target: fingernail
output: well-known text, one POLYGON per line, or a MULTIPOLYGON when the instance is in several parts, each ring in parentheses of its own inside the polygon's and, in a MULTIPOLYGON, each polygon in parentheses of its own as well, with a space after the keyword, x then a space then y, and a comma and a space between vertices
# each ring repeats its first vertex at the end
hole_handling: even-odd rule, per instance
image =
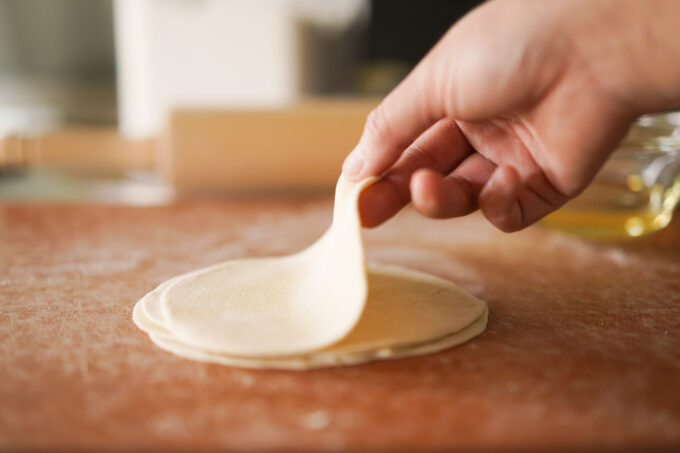
POLYGON ((350 154, 343 164, 343 174, 350 179, 357 179, 360 177, 362 169, 364 168, 364 161, 363 157, 356 148, 350 154))

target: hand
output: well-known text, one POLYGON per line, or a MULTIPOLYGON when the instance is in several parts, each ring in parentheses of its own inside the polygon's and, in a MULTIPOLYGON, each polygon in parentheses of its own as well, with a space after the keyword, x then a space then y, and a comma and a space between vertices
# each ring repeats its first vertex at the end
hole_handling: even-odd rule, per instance
POLYGON ((479 208, 490 222, 503 231, 514 231, 530 225, 580 193, 589 184, 636 117, 643 113, 671 107, 680 101, 680 39, 676 38, 680 22, 680 2, 673 0, 537 0, 493 1, 480 6, 452 27, 416 67, 368 117, 362 137, 344 163, 343 172, 351 181, 383 174, 383 179, 366 190, 359 201, 363 225, 376 227, 411 202, 422 215, 438 218, 464 216, 479 208))

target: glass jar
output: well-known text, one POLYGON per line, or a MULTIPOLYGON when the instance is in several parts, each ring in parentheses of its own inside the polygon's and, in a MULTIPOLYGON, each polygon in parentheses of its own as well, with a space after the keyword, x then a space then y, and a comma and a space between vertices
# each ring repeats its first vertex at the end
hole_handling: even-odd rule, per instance
POLYGON ((667 226, 680 199, 680 111, 660 114, 643 116, 636 121, 625 138, 603 167, 592 183, 582 194, 542 220, 544 225, 589 238, 603 240, 635 237, 650 233, 667 226))

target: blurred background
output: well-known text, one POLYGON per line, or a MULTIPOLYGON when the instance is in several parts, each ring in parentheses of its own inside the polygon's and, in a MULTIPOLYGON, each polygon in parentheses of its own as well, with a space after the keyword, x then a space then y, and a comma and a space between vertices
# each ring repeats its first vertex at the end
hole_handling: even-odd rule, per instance
MULTIPOLYGON (((178 197, 208 196, 217 194, 331 192, 343 160, 356 143, 369 110, 402 79, 454 22, 481 2, 475 1, 421 0, 229 0, 0 0, 0 200, 41 201, 91 201, 147 205, 166 203, 178 197)), ((674 113, 643 118, 591 187, 579 199, 545 220, 545 224, 593 237, 638 236, 666 226, 680 197, 680 116, 674 113)))
POLYGON ((406 0, 97 0, 0 0, 0 97, 2 112, 0 126, 3 133, 43 129, 68 122, 84 124, 115 124, 119 118, 125 134, 142 137, 158 133, 165 115, 175 107, 280 107, 305 96, 344 95, 383 95, 410 70, 452 23, 479 2, 430 0, 415 4, 406 0))
POLYGON ((407 0, 125 0, 0 0, 0 169, 0 196, 6 199, 88 199, 146 204, 166 201, 174 195, 249 190, 324 190, 333 187, 343 158, 357 140, 365 115, 420 59, 451 24, 479 2, 470 1, 427 0, 416 4, 407 0))

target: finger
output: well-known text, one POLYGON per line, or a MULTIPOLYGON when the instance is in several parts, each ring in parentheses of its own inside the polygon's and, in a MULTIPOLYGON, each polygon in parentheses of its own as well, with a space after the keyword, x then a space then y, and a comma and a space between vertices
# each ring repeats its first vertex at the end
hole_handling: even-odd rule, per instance
POLYGON ((520 189, 521 184, 517 173, 511 166, 502 166, 497 168, 481 192, 479 198, 479 206, 486 218, 496 227, 505 232, 515 231, 521 229, 525 223, 523 217, 523 213, 520 205, 517 199, 520 189))
MULTIPOLYGON (((521 123, 487 122, 479 123, 458 121, 458 125, 468 141, 477 151, 496 163, 500 167, 510 167, 499 171, 495 178, 501 178, 496 182, 501 182, 506 186, 506 194, 515 178, 519 181, 519 187, 516 198, 522 213, 521 225, 512 225, 512 217, 498 222, 504 225, 498 227, 504 231, 513 231, 523 228, 536 221, 565 203, 569 197, 562 193, 554 186, 546 175, 543 163, 539 164, 536 158, 540 159, 545 155, 540 153, 532 153, 529 144, 533 144, 535 149, 541 145, 536 144, 532 132, 521 123), (523 141, 518 136, 524 136, 523 141)), ((494 201, 502 194, 491 196, 494 201)), ((507 210, 512 206, 506 205, 507 210)), ((492 183, 489 190, 494 187, 492 183)))
POLYGON ((421 169, 414 174, 411 183, 412 202, 415 208, 423 215, 434 218, 447 218, 467 215, 478 208, 478 196, 484 185, 494 171, 495 164, 479 154, 473 154, 468 157, 452 172, 447 177, 428 169, 421 169))
POLYGON ((411 197, 409 185, 413 173, 420 168, 430 168, 440 173, 447 174, 469 155, 472 150, 455 122, 449 119, 444 119, 439 121, 419 137, 401 156, 395 165, 386 172, 381 180, 370 186, 362 193, 358 203, 363 226, 375 227, 394 215, 410 201, 411 197))
POLYGON ((496 170, 480 193, 479 198, 479 206, 486 218, 499 229, 505 232, 511 232, 520 230, 536 222, 546 215, 562 206, 569 199, 565 197, 555 197, 551 194, 547 195, 542 190, 534 188, 534 182, 530 179, 522 180, 518 172, 513 167, 505 165, 500 167, 496 170))
POLYGON ((418 137, 440 119, 446 116, 444 103, 446 98, 443 90, 445 78, 439 75, 447 66, 442 59, 448 59, 446 54, 438 51, 439 43, 430 52, 398 86, 368 115, 363 132, 358 144, 346 159, 343 165, 343 174, 349 179, 354 181, 367 177, 380 175, 393 165, 405 149, 418 137))

